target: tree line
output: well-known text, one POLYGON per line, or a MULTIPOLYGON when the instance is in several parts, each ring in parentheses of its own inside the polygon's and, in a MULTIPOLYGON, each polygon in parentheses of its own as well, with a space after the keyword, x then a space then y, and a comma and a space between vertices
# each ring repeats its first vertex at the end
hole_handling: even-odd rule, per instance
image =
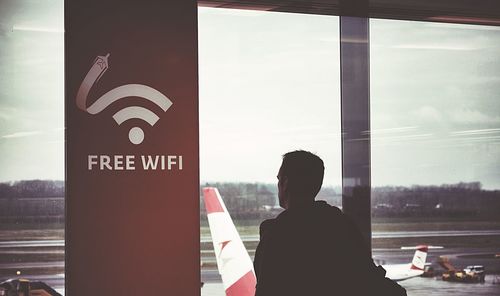
POLYGON ((64 181, 44 180, 25 180, 21 181, 12 182, 4 183, 0 183, 0 198, 21 198, 54 197, 64 197, 65 191, 65 186, 64 181))
MULTIPOLYGON (((500 190, 484 190, 479 182, 446 184, 436 186, 388 186, 372 188, 372 213, 374 217, 405 217, 412 216, 429 217, 440 216, 444 217, 500 219, 500 190)), ((26 221, 36 222, 53 221, 59 222, 64 221, 64 202, 65 186, 63 181, 28 180, 8 183, 0 183, 0 223, 22 223, 26 221)), ((201 190, 204 187, 217 187, 233 219, 244 220, 257 220, 276 216, 281 210, 278 204, 278 192, 276 184, 234 182, 202 183, 200 189, 200 216, 203 222, 206 218, 206 212, 201 190)), ((342 201, 341 187, 331 187, 325 186, 318 195, 317 199, 324 200, 333 205, 341 207, 342 201)))
MULTIPOLYGON (((391 186, 375 187, 371 189, 372 213, 374 217, 406 217, 410 216, 439 217, 472 218, 499 219, 498 214, 500 210, 500 190, 483 190, 480 182, 460 183, 454 184, 448 184, 428 186, 417 185, 408 187, 400 186, 391 186)), ((258 219, 275 216, 279 211, 276 184, 248 183, 223 183, 206 183, 201 187, 217 187, 223 198, 228 210, 235 219, 258 219)), ((325 200, 330 204, 341 207, 342 201, 341 187, 326 187, 322 188, 316 199, 325 200)), ((201 213, 202 219, 205 219, 206 214, 203 200, 200 193, 201 213)))

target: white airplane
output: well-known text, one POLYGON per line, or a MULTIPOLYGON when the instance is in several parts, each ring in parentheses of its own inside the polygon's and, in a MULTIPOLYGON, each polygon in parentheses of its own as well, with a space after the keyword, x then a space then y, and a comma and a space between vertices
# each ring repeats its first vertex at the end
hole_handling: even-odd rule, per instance
POLYGON ((208 187, 203 189, 204 199, 215 253, 217 261, 218 270, 222 278, 225 291, 227 296, 255 296, 256 278, 252 261, 236 229, 221 197, 217 188, 208 187))
POLYGON ((416 250, 413 259, 411 263, 401 264, 381 265, 386 271, 386 277, 394 281, 400 281, 408 279, 414 277, 420 276, 424 273, 424 269, 428 250, 428 246, 422 245, 415 247, 416 250))

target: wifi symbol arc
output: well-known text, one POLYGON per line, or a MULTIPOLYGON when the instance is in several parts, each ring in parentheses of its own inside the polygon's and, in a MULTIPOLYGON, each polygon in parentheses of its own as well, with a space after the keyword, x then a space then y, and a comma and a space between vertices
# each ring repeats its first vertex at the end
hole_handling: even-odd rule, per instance
MULTIPOLYGON (((93 65, 82 82, 78 91, 76 101, 78 108, 93 115, 100 113, 113 103, 124 98, 131 97, 139 97, 147 100, 159 107, 165 112, 170 108, 173 103, 163 94, 154 88, 140 84, 128 84, 117 87, 109 91, 100 97, 90 106, 86 107, 89 92, 93 85, 99 80, 109 67, 108 60, 109 54, 105 56, 98 56, 95 60, 93 65)), ((139 106, 129 106, 120 110, 113 115, 113 118, 119 126, 120 125, 130 119, 141 119, 153 127, 157 122, 161 118, 149 109, 139 106)), ((144 131, 139 127, 133 127, 129 132, 129 138, 130 142, 137 145, 142 143, 144 139, 144 131)))

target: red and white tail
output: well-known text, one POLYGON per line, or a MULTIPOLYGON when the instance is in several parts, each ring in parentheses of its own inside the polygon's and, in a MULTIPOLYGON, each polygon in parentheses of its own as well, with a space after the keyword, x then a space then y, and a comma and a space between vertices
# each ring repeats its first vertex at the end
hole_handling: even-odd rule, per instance
POLYGON ((423 271, 425 266, 426 259, 428 250, 428 246, 426 245, 421 245, 416 247, 416 250, 412 261, 411 268, 413 270, 419 270, 423 271))
POLYGON ((252 261, 236 229, 221 197, 217 189, 212 187, 203 188, 204 200, 214 248, 217 261, 218 270, 221 275, 223 283, 227 296, 255 296, 256 279, 252 261))

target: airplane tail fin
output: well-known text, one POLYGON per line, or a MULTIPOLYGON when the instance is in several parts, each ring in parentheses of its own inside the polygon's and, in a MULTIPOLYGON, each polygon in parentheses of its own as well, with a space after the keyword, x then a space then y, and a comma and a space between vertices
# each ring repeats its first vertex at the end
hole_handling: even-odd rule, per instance
POLYGON ((411 268, 411 269, 416 270, 424 270, 427 254, 428 250, 428 246, 426 245, 421 245, 416 247, 416 250, 412 261, 411 268))
POLYGON ((254 296, 255 292, 256 279, 251 259, 237 231, 221 197, 217 188, 207 187, 203 189, 204 200, 211 234, 219 272, 221 275, 223 283, 227 296, 254 296))

